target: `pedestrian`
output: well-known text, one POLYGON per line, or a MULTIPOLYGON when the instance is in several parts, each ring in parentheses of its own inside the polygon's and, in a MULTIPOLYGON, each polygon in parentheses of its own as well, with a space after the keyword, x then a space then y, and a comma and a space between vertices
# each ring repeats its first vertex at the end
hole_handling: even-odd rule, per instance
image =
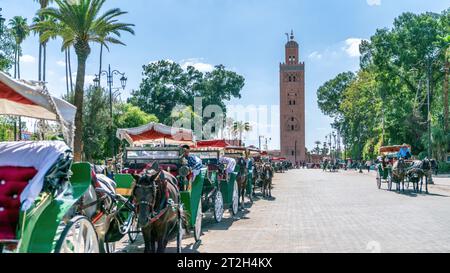
POLYGON ((366 163, 366 166, 367 168, 369 174, 371 169, 372 163, 369 159, 366 163))

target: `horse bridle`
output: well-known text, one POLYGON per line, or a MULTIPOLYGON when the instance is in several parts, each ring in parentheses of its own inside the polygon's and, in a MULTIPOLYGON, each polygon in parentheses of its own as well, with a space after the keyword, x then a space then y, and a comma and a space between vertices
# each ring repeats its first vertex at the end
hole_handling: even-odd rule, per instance
MULTIPOLYGON (((152 198, 153 202, 143 201, 138 202, 139 206, 139 210, 141 207, 145 207, 150 208, 150 215, 147 220, 149 220, 149 224, 159 219, 154 220, 157 216, 161 214, 161 212, 157 213, 155 212, 155 208, 157 193, 159 187, 157 183, 155 182, 159 181, 160 183, 160 173, 158 173, 157 177, 153 180, 151 185, 146 185, 136 184, 134 189, 138 188, 145 189, 152 189, 152 198)), ((147 173, 145 176, 148 177, 147 173)))

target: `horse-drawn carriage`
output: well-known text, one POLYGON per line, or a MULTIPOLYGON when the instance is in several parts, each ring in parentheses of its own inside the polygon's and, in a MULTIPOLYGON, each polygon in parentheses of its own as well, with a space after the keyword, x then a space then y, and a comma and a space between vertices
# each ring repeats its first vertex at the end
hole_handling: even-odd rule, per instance
POLYGON ((233 146, 229 146, 225 148, 225 157, 232 158, 236 160, 236 166, 235 171, 237 174, 237 182, 239 189, 239 198, 240 206, 243 207, 245 200, 245 196, 246 194, 252 203, 253 201, 254 184, 253 175, 253 166, 252 161, 250 158, 250 152, 248 148, 244 147, 233 146))
POLYGON ((73 163, 71 150, 74 134, 74 123, 76 108, 68 103, 50 95, 43 84, 38 83, 13 80, 0 72, 0 114, 56 122, 64 141, 47 141, 5 142, 0 144, 0 214, 5 214, 0 216, 0 245, 7 246, 3 249, 19 252, 76 252, 103 252, 108 250, 108 240, 115 241, 128 234, 131 242, 137 236, 137 232, 132 232, 135 225, 134 208, 129 199, 118 194, 115 189, 121 189, 129 192, 132 186, 123 179, 117 183, 94 172, 92 166, 87 163, 73 163))
MULTIPOLYGON (((188 167, 183 157, 183 149, 178 146, 182 144, 193 145, 193 132, 188 130, 173 128, 160 124, 151 123, 138 128, 124 129, 119 129, 116 136, 121 140, 125 140, 132 146, 124 149, 124 164, 122 172, 126 174, 141 175, 149 178, 153 184, 144 186, 137 181, 136 188, 152 187, 155 192, 151 198, 156 198, 157 194, 163 195, 168 193, 157 193, 156 192, 162 190, 156 183, 164 183, 170 180, 175 189, 173 194, 180 196, 160 196, 160 204, 149 204, 144 197, 141 201, 137 200, 138 213, 142 212, 144 207, 151 205, 152 214, 148 216, 149 223, 140 223, 145 227, 161 220, 166 213, 177 212, 176 226, 171 229, 176 229, 177 237, 177 250, 181 253, 181 243, 184 230, 194 229, 195 241, 200 241, 202 230, 203 206, 203 200, 220 202, 219 198, 203 198, 205 188, 216 187, 212 184, 205 187, 205 183, 210 183, 207 179, 208 168, 202 168, 197 173, 188 167), (174 199, 179 200, 174 204, 174 199)), ((163 252, 160 248, 165 249, 165 246, 158 245, 158 249, 163 252)), ((134 199, 140 199, 138 195, 134 199)), ((147 221, 147 219, 141 219, 141 221, 147 221)), ((167 245, 167 241, 162 243, 167 245)))
POLYGON ((75 207, 91 185, 91 176, 89 164, 81 163, 72 164, 71 146, 73 142, 73 133, 76 108, 64 101, 53 97, 49 94, 44 85, 34 82, 16 81, 0 71, 0 115, 23 117, 57 122, 65 141, 6 142, 0 143, 0 252, 31 253, 50 253, 81 252, 92 253, 99 252, 98 238, 92 221, 85 216, 76 212, 75 207))
POLYGON ((271 159, 273 170, 277 173, 284 173, 287 169, 287 164, 286 166, 287 159, 285 158, 274 157, 271 159))
MULTIPOLYGON (((419 183, 423 182, 422 178, 426 175, 424 170, 430 169, 431 163, 427 158, 423 161, 416 161, 410 160, 399 155, 404 148, 405 154, 411 155, 411 145, 398 145, 396 146, 388 146, 380 148, 380 156, 378 160, 377 171, 377 185, 378 189, 382 189, 382 184, 386 183, 389 191, 393 190, 393 184, 396 184, 396 190, 409 189, 411 183, 414 187, 414 191, 419 192, 419 183)), ((428 191, 428 177, 427 179, 427 193, 428 191)))
POLYGON ((232 215, 237 215, 239 208, 239 191, 237 179, 238 173, 234 170, 228 171, 229 167, 223 157, 225 150, 229 145, 226 141, 215 140, 213 141, 200 141, 196 143, 195 148, 191 150, 191 154, 200 158, 205 166, 208 168, 207 178, 208 182, 204 189, 204 202, 206 211, 212 204, 214 208, 214 219, 219 223, 222 219, 223 212, 225 208, 229 208, 232 215), (222 199, 222 206, 219 204, 214 204, 217 202, 208 202, 209 198, 216 196, 211 199, 219 201, 221 195, 222 199))

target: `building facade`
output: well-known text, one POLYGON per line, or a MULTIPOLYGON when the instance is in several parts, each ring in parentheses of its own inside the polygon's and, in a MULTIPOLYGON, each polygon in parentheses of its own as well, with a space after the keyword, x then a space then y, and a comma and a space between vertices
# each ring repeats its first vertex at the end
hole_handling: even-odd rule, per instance
POLYGON ((305 128, 305 64, 300 62, 299 45, 295 40, 293 30, 285 47, 285 62, 280 64, 280 92, 281 144, 281 156, 289 159, 292 163, 306 161, 305 128))

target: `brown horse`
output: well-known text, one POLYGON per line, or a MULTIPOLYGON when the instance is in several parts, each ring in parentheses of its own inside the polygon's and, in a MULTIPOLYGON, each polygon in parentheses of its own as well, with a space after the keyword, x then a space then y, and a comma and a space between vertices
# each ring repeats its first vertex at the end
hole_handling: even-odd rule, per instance
POLYGON ((239 207, 244 210, 245 198, 245 194, 247 186, 248 174, 249 172, 247 167, 247 163, 245 159, 241 157, 237 161, 238 170, 239 170, 237 175, 236 180, 238 184, 239 194, 239 207))
POLYGON ((269 164, 264 164, 262 168, 261 178, 262 180, 262 191, 263 197, 272 197, 272 191, 271 193, 272 188, 273 170, 272 166, 269 164))
POLYGON ((167 247, 168 242, 176 238, 180 233, 180 220, 182 225, 186 229, 186 217, 180 205, 180 194, 177 185, 177 179, 169 173, 164 171, 153 171, 153 173, 147 174, 137 178, 137 183, 132 193, 137 205, 138 221, 138 225, 142 230, 145 242, 145 253, 164 253, 167 247))
POLYGON ((405 159, 401 158, 396 162, 394 163, 392 171, 392 178, 394 183, 396 183, 397 191, 401 191, 400 190, 404 191, 405 189, 405 179, 407 175, 407 165, 404 160, 405 159))

